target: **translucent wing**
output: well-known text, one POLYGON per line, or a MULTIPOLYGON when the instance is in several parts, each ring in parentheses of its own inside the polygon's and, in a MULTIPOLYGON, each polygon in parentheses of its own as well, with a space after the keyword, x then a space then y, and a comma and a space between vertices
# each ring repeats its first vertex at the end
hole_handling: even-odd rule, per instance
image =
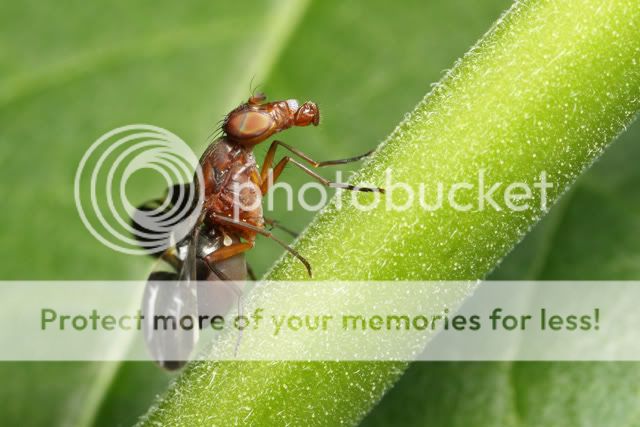
MULTIPOLYGON (((206 314, 211 318, 215 315, 224 315, 236 302, 241 313, 240 298, 242 291, 242 282, 246 280, 247 268, 243 254, 212 264, 207 263, 204 258, 224 245, 224 236, 213 228, 202 233, 202 218, 200 218, 186 237, 165 252, 149 253, 159 259, 155 270, 150 274, 145 287, 142 304, 143 320, 143 332, 146 346, 152 358, 162 367, 170 370, 179 369, 188 361, 199 339, 198 319, 200 314, 206 314), (186 330, 181 322, 185 319, 191 318, 192 328, 186 330), (226 280, 234 280, 226 284, 226 280), (159 270, 162 265, 165 269, 159 270)), ((239 241, 238 236, 230 236, 232 244, 239 241)), ((140 209, 153 209, 144 205, 140 209)), ((154 206, 162 201, 153 201, 154 206)), ((168 191, 168 197, 175 192, 168 191)))
POLYGON ((151 356, 161 367, 171 370, 178 369, 187 362, 199 338, 198 317, 198 297, 197 293, 196 250, 200 226, 199 222, 184 239, 160 255, 159 265, 164 261, 171 267, 169 271, 155 271, 150 274, 145 287, 142 303, 143 320, 143 333, 146 346, 151 356))
POLYGON ((146 346, 151 356, 161 367, 171 370, 178 369, 188 361, 198 339, 197 316, 197 295, 194 281, 192 286, 185 286, 184 282, 179 281, 176 273, 159 271, 151 273, 145 287, 142 303, 142 311, 144 316, 143 331, 146 346), (190 322, 193 328, 187 329, 182 327, 190 322), (191 316, 191 321, 184 320, 191 316))

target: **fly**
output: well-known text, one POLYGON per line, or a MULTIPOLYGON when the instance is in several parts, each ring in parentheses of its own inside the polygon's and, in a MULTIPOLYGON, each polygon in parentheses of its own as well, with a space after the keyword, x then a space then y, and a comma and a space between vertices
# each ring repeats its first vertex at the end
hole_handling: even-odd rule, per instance
MULTIPOLYGON (((221 127, 222 136, 210 144, 199 161, 201 172, 204 198, 197 221, 188 235, 165 251, 152 253, 168 265, 168 270, 150 273, 146 287, 143 304, 145 340, 153 358, 164 368, 176 369, 182 366, 198 340, 198 327, 190 334, 160 335, 156 332, 157 326, 151 323, 155 313, 170 314, 178 318, 203 311, 212 300, 224 298, 206 287, 197 286, 197 282, 217 282, 234 281, 231 287, 215 287, 232 291, 231 297, 239 298, 242 293, 240 282, 248 278, 255 279, 245 260, 244 253, 254 247, 257 235, 272 239, 302 263, 311 278, 312 266, 301 254, 273 234, 266 226, 282 229, 290 234, 295 234, 275 221, 264 217, 261 202, 287 165, 292 165, 327 187, 368 192, 385 192, 380 188, 359 187, 330 181, 315 172, 314 168, 351 163, 367 157, 372 151, 350 158, 318 162, 296 148, 278 140, 272 142, 265 156, 262 168, 258 168, 253 152, 254 147, 277 133, 295 126, 317 126, 320 121, 320 111, 314 102, 300 103, 294 99, 267 103, 265 94, 256 94, 227 115, 221 127), (276 152, 279 147, 290 152, 275 162, 276 152), (244 187, 241 207, 236 190, 244 187)), ((167 202, 168 210, 181 200, 176 195, 188 190, 191 185, 199 189, 197 178, 192 184, 180 184, 169 189, 165 197, 145 203, 137 209, 148 212, 167 202)), ((135 215, 132 221, 134 229, 148 233, 136 220, 135 215)))

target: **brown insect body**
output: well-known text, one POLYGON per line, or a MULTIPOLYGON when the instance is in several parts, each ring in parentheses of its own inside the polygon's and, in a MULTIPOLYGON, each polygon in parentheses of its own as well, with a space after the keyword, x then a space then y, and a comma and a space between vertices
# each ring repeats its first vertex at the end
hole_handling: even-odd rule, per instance
MULTIPOLYGON (((262 171, 258 167, 253 152, 254 147, 277 133, 294 126, 318 125, 320 118, 318 107, 312 102, 300 104, 295 100, 279 101, 267 103, 263 94, 252 97, 227 115, 222 126, 223 136, 212 143, 201 157, 204 199, 198 221, 187 236, 165 251, 148 252, 172 266, 173 272, 160 271, 151 273, 146 286, 143 307, 148 319, 155 313, 175 313, 178 318, 185 313, 207 313, 212 302, 219 310, 241 294, 242 285, 233 284, 230 288, 206 286, 206 282, 218 282, 230 280, 244 281, 248 275, 253 276, 245 261, 244 252, 254 247, 257 234, 274 240, 302 262, 311 277, 311 266, 301 255, 266 229, 265 224, 280 228, 290 234, 296 235, 275 221, 264 218, 261 203, 263 197, 288 164, 295 166, 327 187, 361 191, 385 191, 379 188, 358 187, 329 181, 295 158, 284 156, 274 165, 276 148, 283 147, 313 168, 354 162, 368 156, 371 152, 351 158, 319 162, 314 160, 296 148, 277 140, 272 142, 265 157, 262 171), (196 290, 194 280, 207 281, 198 285, 196 290)), ((197 340, 197 334, 187 335, 158 334, 151 325, 145 323, 145 337, 148 349, 159 364, 169 369, 179 368, 189 356, 197 340)), ((191 186, 199 186, 198 179, 192 184, 178 184, 169 189, 165 199, 155 199, 140 206, 138 212, 152 211, 166 199, 175 207, 180 199, 175 196, 191 186)), ((135 230, 148 232, 144 225, 136 220, 135 213, 131 223, 135 230)), ((135 235, 142 244, 146 238, 135 235)))
MULTIPOLYGON (((202 168, 204 181, 204 202, 203 206, 205 222, 211 226, 216 225, 229 236, 238 232, 233 226, 218 223, 212 214, 222 215, 226 217, 233 217, 236 211, 238 220, 263 228, 264 222, 261 202, 263 194, 259 191, 260 185, 260 178, 256 161, 252 151, 245 147, 232 143, 225 138, 221 138, 210 146, 201 159, 200 164, 202 168), (243 206, 256 206, 251 210, 244 210, 237 206, 237 201, 241 201, 243 206), (246 186, 250 182, 254 185, 246 186), (241 189, 239 195, 237 189, 241 189)), ((247 240, 255 240, 256 233, 241 229, 240 235, 247 240)))
POLYGON ((263 194, 268 191, 267 175, 260 173, 253 151, 255 145, 264 141, 276 133, 294 126, 318 125, 320 117, 319 111, 315 103, 309 102, 299 105, 297 100, 279 101, 264 104, 264 95, 259 95, 250 98, 248 102, 240 106, 228 114, 222 127, 224 136, 213 142, 201 157, 200 164, 203 172, 204 184, 204 221, 207 228, 215 228, 227 236, 239 235, 245 240, 213 256, 211 261, 218 261, 253 248, 258 231, 245 226, 246 223, 254 228, 264 228, 264 220, 261 202, 263 194), (235 218, 235 224, 220 218, 235 218))

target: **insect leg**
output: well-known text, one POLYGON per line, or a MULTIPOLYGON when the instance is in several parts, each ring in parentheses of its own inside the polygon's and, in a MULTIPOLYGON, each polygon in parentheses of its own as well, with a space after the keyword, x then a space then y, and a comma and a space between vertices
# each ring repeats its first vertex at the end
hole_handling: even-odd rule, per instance
MULTIPOLYGON (((213 253, 208 256, 202 259, 212 273, 216 275, 221 280, 225 282, 230 281, 229 277, 220 270, 213 261, 209 260, 209 259, 213 253)), ((235 283, 231 282, 231 290, 235 293, 238 300, 238 318, 242 317, 244 312, 242 308, 242 292, 238 286, 235 283)), ((240 342, 242 339, 242 329, 238 329, 238 337, 236 340, 236 344, 233 350, 233 355, 236 356, 238 355, 238 349, 240 346, 240 342)), ((239 253, 243 252, 247 249, 242 250, 242 248, 239 253)), ((236 246, 236 245, 227 246, 227 247, 236 246)), ((252 279, 255 280, 255 275, 252 279)))
POLYGON ((159 258, 163 260, 173 267, 176 271, 180 271, 181 267, 182 267, 183 261, 179 258, 175 247, 170 247, 161 254, 159 258))
MULTIPOLYGON (((237 242, 239 243, 234 243, 228 246, 224 246, 216 250, 208 255, 204 258, 207 263, 213 263, 227 259, 251 249, 255 246, 253 242, 237 242)), ((217 214, 216 217, 217 220, 217 214)))
MULTIPOLYGON (((212 214, 214 219, 219 222, 228 224, 244 230, 251 231, 274 240, 277 243, 303 263, 310 277, 312 276, 311 267, 308 261, 295 250, 268 231, 263 228, 255 226, 246 222, 217 214, 212 214)), ((214 251, 210 256, 213 256, 217 253, 225 249, 235 246, 233 245, 214 251)), ((248 242, 243 244, 250 244, 253 248, 253 243, 248 242)), ((242 251, 249 249, 247 248, 242 251)))
POLYGON ((263 217, 265 223, 269 225, 271 229, 276 228, 278 228, 282 230, 293 237, 298 237, 298 233, 286 227, 282 226, 279 222, 279 221, 269 218, 265 217, 263 217))
POLYGON ((224 281, 230 281, 230 278, 218 268, 215 264, 215 262, 209 260, 208 257, 204 257, 206 258, 202 258, 205 263, 210 271, 221 280, 224 281))
MULTIPOLYGON (((218 268, 217 267, 214 262, 211 261, 204 257, 203 259, 205 263, 212 273, 216 275, 220 280, 227 282, 227 281, 232 282, 231 279, 218 268)), ((240 288, 235 283, 231 283, 231 290, 235 293, 238 298, 238 309, 240 310, 241 306, 240 299, 243 294, 240 288)))
MULTIPOLYGON (((234 349, 234 357, 237 357, 238 350, 243 336, 243 333, 244 327, 242 328, 238 328, 238 333, 234 349)), ((242 296, 238 294, 238 306, 237 304, 238 319, 242 318, 244 313, 243 309, 242 300, 242 296)))
POLYGON ((249 264, 246 265, 247 269, 247 274, 249 278, 253 281, 257 281, 257 277, 254 271, 249 264))
POLYGON ((263 181, 267 179, 268 170, 271 169, 274 160, 277 147, 281 146, 300 157, 314 167, 322 167, 349 163, 358 161, 371 155, 375 150, 371 150, 363 154, 351 158, 323 161, 319 162, 314 160, 309 156, 300 150, 281 141, 275 140, 270 146, 265 157, 262 170, 261 177, 263 181))
MULTIPOLYGON (((216 262, 221 261, 242 253, 254 247, 253 242, 239 242, 241 243, 236 243, 229 246, 223 246, 210 254, 202 258, 205 263, 211 271, 213 273, 222 281, 231 281, 231 279, 216 266, 216 262)), ((241 297, 242 293, 237 286, 233 285, 232 289, 235 294, 241 297)))
POLYGON ((326 186, 332 188, 337 188, 355 191, 368 192, 377 192, 384 193, 384 189, 380 188, 364 187, 360 187, 348 184, 339 183, 333 182, 328 180, 291 157, 287 156, 280 160, 273 170, 273 178, 270 180, 263 180, 261 187, 262 194, 269 192, 269 185, 276 181, 288 163, 292 164, 303 170, 307 174, 326 186))

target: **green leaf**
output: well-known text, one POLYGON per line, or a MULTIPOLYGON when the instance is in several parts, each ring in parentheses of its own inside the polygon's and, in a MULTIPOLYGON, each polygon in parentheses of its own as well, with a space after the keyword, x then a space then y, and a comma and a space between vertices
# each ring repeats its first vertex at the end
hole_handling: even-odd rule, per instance
MULTIPOLYGON (((535 170, 549 170, 556 180, 555 197, 599 154, 606 142, 614 138, 636 113, 639 77, 636 66, 638 53, 636 27, 640 18, 633 2, 615 1, 602 8, 601 2, 566 2, 534 1, 519 3, 389 138, 388 142, 358 178, 368 182, 381 183, 384 169, 392 165, 399 181, 411 183, 465 182, 483 166, 496 174, 496 182, 531 182, 535 170)), ((483 277, 537 218, 536 212, 519 215, 509 211, 498 215, 482 211, 466 217, 447 210, 431 216, 413 209, 402 215, 376 210, 366 213, 328 209, 312 225, 296 246, 319 271, 319 278, 368 279, 451 279, 483 277), (429 260, 421 265, 410 255, 428 252, 429 260), (392 233, 371 233, 384 230, 380 224, 392 224, 392 233)), ((146 419, 148 423, 188 424, 209 422, 227 423, 242 416, 243 422, 264 424, 293 422, 317 425, 355 422, 376 402, 384 388, 398 376, 398 364, 286 364, 197 363, 187 371, 146 419)), ((300 266, 287 257, 277 264, 268 277, 278 279, 301 279, 305 276, 300 266)), ((505 408, 510 400, 503 398, 493 406, 505 408)), ((501 421, 507 423, 515 420, 507 415, 501 421)))

